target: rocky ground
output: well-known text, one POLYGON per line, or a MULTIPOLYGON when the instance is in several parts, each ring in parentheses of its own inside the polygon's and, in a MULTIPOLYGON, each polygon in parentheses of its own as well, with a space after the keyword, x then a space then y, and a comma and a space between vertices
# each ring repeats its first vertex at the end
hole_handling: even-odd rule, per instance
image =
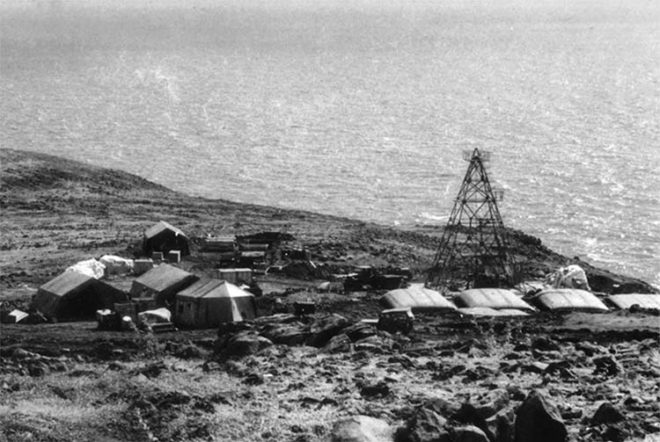
MULTIPOLYGON (((421 316, 410 335, 390 334, 359 323, 359 319, 376 317, 380 293, 362 292, 349 295, 315 292, 316 280, 262 280, 266 295, 258 301, 263 317, 242 329, 183 331, 155 335, 97 331, 94 322, 0 326, 0 440, 299 440, 494 441, 577 440, 660 440, 660 318, 649 313, 539 315, 532 318, 467 320, 456 316, 421 316), (305 319, 286 314, 271 315, 276 296, 287 306, 301 298, 318 302, 318 313, 305 319)), ((209 273, 214 264, 194 252, 206 233, 241 234, 269 231, 287 232, 312 253, 312 260, 330 272, 356 265, 409 266, 417 276, 430 263, 440 230, 422 227, 402 230, 317 214, 188 197, 133 176, 38 154, 0 150, 0 299, 6 307, 25 307, 37 287, 76 261, 109 253, 131 257, 145 227, 162 218, 187 231, 193 240, 193 256, 182 265, 199 274, 209 273)), ((538 239, 513 231, 514 248, 527 276, 540 276, 572 261, 547 249, 538 239)), ((649 292, 655 289, 640 281, 581 264, 587 271, 592 288, 604 292, 649 292)))

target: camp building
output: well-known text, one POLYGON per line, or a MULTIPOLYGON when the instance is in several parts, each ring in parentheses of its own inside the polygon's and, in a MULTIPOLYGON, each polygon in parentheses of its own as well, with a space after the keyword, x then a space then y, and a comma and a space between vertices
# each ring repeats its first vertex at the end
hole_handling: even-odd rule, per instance
POLYGON ((176 295, 175 321, 180 325, 196 328, 208 328, 217 327, 220 323, 237 322, 256 318, 256 305, 254 295, 224 280, 212 279, 202 279, 176 295))
POLYGON ((130 292, 132 298, 152 298, 156 300, 157 305, 172 305, 176 293, 186 288, 198 280, 198 277, 188 272, 168 264, 161 264, 134 280, 130 292))
POLYGON ((189 239, 181 230, 164 221, 160 221, 145 231, 143 241, 143 251, 149 257, 154 251, 161 252, 166 256, 168 252, 176 250, 180 251, 180 256, 186 256, 190 255, 189 239))
POLYGON ((94 317, 96 311, 100 309, 113 308, 114 303, 125 301, 129 298, 126 293, 104 282, 87 275, 73 271, 67 271, 41 286, 33 300, 32 307, 39 311, 51 320, 65 321, 72 320, 90 319, 94 317))

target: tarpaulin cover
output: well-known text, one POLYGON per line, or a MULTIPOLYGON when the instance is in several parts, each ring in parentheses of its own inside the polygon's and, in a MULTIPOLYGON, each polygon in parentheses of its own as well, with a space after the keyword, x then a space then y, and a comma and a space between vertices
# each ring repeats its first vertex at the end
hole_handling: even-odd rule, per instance
POLYGON ((459 308, 458 311, 462 314, 470 316, 492 316, 503 317, 520 316, 529 316, 529 313, 525 312, 521 310, 513 309, 502 309, 498 310, 486 307, 476 307, 472 308, 459 308))
POLYGON ((527 311, 534 311, 535 309, 524 301, 511 290, 492 288, 484 288, 480 289, 473 289, 462 291, 455 299, 456 305, 460 307, 485 307, 498 310, 503 309, 515 309, 527 311))
POLYGON ((545 282, 554 288, 572 288, 586 290, 590 290, 586 274, 580 266, 576 265, 570 265, 558 269, 558 270, 547 276, 545 282))
POLYGON ((456 310, 456 306, 446 299, 437 291, 426 288, 421 284, 413 284, 409 287, 390 291, 383 296, 382 301, 384 304, 392 308, 410 308, 413 312, 428 311, 452 311, 456 310))
POLYGON ((584 290, 574 289, 554 289, 546 290, 540 293, 533 298, 535 302, 543 309, 554 311, 576 311, 603 312, 608 310, 604 303, 593 294, 584 290))
POLYGON ((64 271, 69 272, 73 271, 81 274, 89 276, 96 279, 102 279, 105 273, 105 265, 95 259, 92 259, 81 261, 69 267, 64 271))
POLYGON ((99 262, 105 266, 105 271, 107 275, 114 274, 119 274, 128 273, 132 271, 134 265, 134 261, 132 259, 128 259, 113 255, 105 255, 99 259, 99 262))
POLYGON ((612 304, 621 309, 628 309, 637 304, 640 308, 647 309, 660 309, 660 294, 620 294, 609 296, 608 299, 612 304))
POLYGON ((145 322, 152 323, 160 323, 171 322, 172 315, 170 311, 166 308, 157 308, 159 309, 143 311, 138 314, 138 317, 145 322))

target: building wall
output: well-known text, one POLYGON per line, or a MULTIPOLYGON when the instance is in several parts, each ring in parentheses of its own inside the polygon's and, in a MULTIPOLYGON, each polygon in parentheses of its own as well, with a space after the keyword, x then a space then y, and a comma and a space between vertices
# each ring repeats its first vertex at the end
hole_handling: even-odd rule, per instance
POLYGON ((182 325, 189 327, 197 327, 199 307, 197 299, 186 297, 177 297, 175 305, 174 316, 176 323, 182 325))

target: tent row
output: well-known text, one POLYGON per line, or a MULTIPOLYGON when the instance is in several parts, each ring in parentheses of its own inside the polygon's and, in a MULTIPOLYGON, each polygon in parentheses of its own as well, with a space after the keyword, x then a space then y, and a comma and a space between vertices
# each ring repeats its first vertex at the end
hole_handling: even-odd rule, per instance
POLYGON ((540 310, 556 312, 579 311, 596 313, 609 311, 608 304, 617 309, 628 309, 635 305, 645 309, 660 308, 660 295, 654 294, 631 294, 613 295, 605 298, 605 302, 592 293, 584 290, 563 288, 557 289, 547 289, 531 297, 524 299, 513 290, 490 288, 465 290, 449 301, 439 292, 426 288, 421 284, 413 284, 409 287, 390 291, 383 296, 382 301, 388 308, 409 308, 414 312, 456 312, 473 316, 527 316, 540 310))
POLYGON ((161 264, 134 280, 129 294, 102 280, 77 272, 65 272, 40 287, 33 301, 32 307, 51 320, 66 321, 92 319, 98 310, 116 310, 117 305, 133 304, 136 310, 158 307, 165 307, 173 312, 174 322, 185 327, 206 328, 217 327, 220 323, 244 321, 256 317, 256 304, 253 294, 225 280, 209 278, 202 278, 178 268, 167 264, 161 264))

